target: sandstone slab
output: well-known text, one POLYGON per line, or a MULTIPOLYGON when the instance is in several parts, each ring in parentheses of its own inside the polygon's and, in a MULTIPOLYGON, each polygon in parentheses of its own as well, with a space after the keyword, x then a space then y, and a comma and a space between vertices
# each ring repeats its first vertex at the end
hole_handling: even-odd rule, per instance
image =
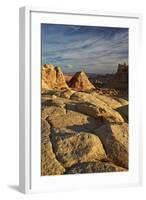
POLYGON ((127 123, 124 123, 120 124, 107 124, 103 126, 96 130, 95 129, 95 134, 99 136, 99 137, 102 142, 108 157, 111 161, 120 166, 126 168, 128 168, 128 127, 127 123))
POLYGON ((44 119, 41 119, 41 141, 46 142, 44 141, 48 141, 50 133, 51 133, 50 128, 51 128, 49 123, 44 119))
POLYGON ((50 141, 49 134, 50 136, 50 126, 46 121, 42 119, 41 124, 41 175, 43 176, 48 175, 52 175, 63 174, 65 171, 64 167, 58 162, 54 153, 53 152, 52 145, 50 141))
POLYGON ((101 104, 97 105, 96 103, 96 105, 89 103, 79 103, 81 104, 77 104, 77 110, 82 113, 86 114, 97 119, 101 118, 106 121, 111 122, 124 122, 124 121, 120 114, 114 110, 107 106, 101 104))
POLYGON ((60 129, 65 128, 75 131, 79 132, 83 131, 90 132, 90 131, 98 128, 98 125, 97 120, 92 117, 89 116, 75 111, 69 110, 68 109, 66 113, 61 112, 61 109, 59 112, 57 109, 55 113, 55 111, 50 114, 46 119, 51 125, 54 128, 60 129))
POLYGON ((101 95, 95 92, 92 93, 93 96, 107 104, 107 105, 113 109, 116 109, 117 108, 128 104, 128 101, 124 99, 120 98, 115 98, 104 95, 101 95))
POLYGON ((62 164, 65 168, 69 167, 79 162, 87 162, 91 161, 98 160, 106 159, 106 154, 103 147, 101 142, 99 138, 95 135, 89 133, 83 132, 79 132, 81 133, 74 132, 74 134, 68 132, 63 133, 59 131, 56 135, 54 132, 51 135, 51 139, 53 146, 53 148, 57 158, 62 164))
POLYGON ((56 118, 57 116, 61 118, 61 116, 65 113, 66 113, 65 109, 61 107, 53 106, 46 106, 42 108, 42 110, 41 115, 43 119, 45 119, 49 116, 50 117, 56 118))
POLYGON ((97 161, 95 162, 89 162, 83 163, 79 163, 73 166, 68 169, 67 169, 65 173, 67 174, 71 174, 86 173, 93 173, 110 172, 120 172, 127 171, 126 169, 115 165, 115 164, 107 162, 97 161))
POLYGON ((48 139, 48 142, 42 142, 41 147, 41 174, 42 176, 51 175, 56 175, 63 174, 65 172, 65 168, 60 164, 56 158, 55 154, 53 152, 52 145, 50 141, 48 139))

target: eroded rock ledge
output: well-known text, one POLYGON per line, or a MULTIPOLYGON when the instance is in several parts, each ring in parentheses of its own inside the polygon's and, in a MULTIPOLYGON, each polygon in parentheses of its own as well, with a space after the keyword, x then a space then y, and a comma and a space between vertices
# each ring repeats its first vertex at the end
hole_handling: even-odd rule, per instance
POLYGON ((42 116, 41 151, 41 175, 48 175, 67 174, 82 173, 109 172, 124 171, 128 170, 128 123, 127 125, 128 117, 128 102, 123 99, 114 98, 96 94, 93 92, 78 92, 68 88, 64 89, 59 89, 47 90, 42 96, 42 116))

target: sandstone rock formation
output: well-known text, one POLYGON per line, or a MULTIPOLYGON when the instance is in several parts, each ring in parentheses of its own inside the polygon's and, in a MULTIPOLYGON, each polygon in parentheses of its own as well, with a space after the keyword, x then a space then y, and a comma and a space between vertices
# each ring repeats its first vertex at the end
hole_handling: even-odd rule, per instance
POLYGON ((127 123, 118 124, 112 123, 114 124, 108 124, 104 125, 98 129, 94 131, 96 135, 100 138, 105 148, 105 150, 108 156, 111 160, 111 161, 120 166, 126 168, 128 168, 128 127, 127 123))
POLYGON ((124 106, 119 107, 115 110, 118 111, 125 120, 127 123, 128 121, 128 105, 124 105, 124 106))
POLYGON ((96 92, 94 92, 93 91, 92 96, 94 96, 99 99, 105 103, 110 107, 113 109, 119 108, 119 107, 123 106, 128 105, 128 101, 124 99, 114 97, 104 96, 106 95, 101 95, 96 92))
POLYGON ((52 132, 52 139, 54 147, 54 151, 58 160, 59 160, 62 165, 66 168, 70 167, 75 164, 77 163, 90 162, 88 161, 102 160, 107 158, 107 157, 101 142, 97 135, 96 136, 90 133, 84 132, 75 132, 63 131, 57 130, 59 131, 52 132))
POLYGON ((115 165, 115 164, 108 162, 97 161, 95 162, 91 162, 79 163, 67 169, 65 173, 67 174, 71 174, 86 173, 108 172, 118 172, 127 171, 123 168, 115 165))
POLYGON ((128 107, 128 101, 121 98, 113 98, 97 94, 92 91, 80 92, 68 88, 62 89, 50 89, 44 94, 42 94, 42 119, 41 126, 42 124, 41 133, 41 175, 47 175, 81 173, 108 172, 128 171, 128 127, 126 115, 126 112, 122 111, 124 107, 128 107))
POLYGON ((50 125, 46 122, 48 121, 42 120, 41 125, 42 126, 41 129, 41 174, 42 176, 49 175, 56 175, 63 174, 65 172, 65 168, 58 162, 54 153, 53 154, 52 144, 51 144, 49 136, 50 132, 50 125))
POLYGON ((51 113, 46 119, 51 125, 53 128, 62 129, 69 129, 73 131, 84 132, 82 131, 89 132, 93 129, 98 128, 98 125, 97 120, 92 117, 89 116, 76 111, 68 110, 67 110, 65 114, 65 110, 61 112, 58 115, 57 110, 60 110, 59 106, 58 109, 56 106, 56 112, 51 112, 51 113))
MULTIPOLYGON (((81 173, 109 172, 124 171, 128 171, 128 101, 126 97, 120 98, 116 96, 112 97, 109 91, 108 95, 104 95, 104 92, 97 91, 94 86, 89 80, 86 74, 82 71, 77 73, 72 77, 67 77, 65 78, 60 68, 49 64, 44 64, 42 67, 42 78, 41 123, 41 176, 81 173)), ((128 91, 128 65, 119 65, 116 74, 108 75, 108 79, 107 83, 112 89, 117 87, 122 90, 128 91)))
POLYGON ((78 72, 73 76, 69 82, 69 87, 70 87, 78 91, 83 91, 88 90, 95 89, 95 88, 89 80, 87 76, 84 71, 79 71, 81 72, 78 72))
POLYGON ((68 88, 68 87, 64 78, 64 76, 60 68, 59 67, 55 67, 51 64, 44 64, 41 69, 42 71, 42 91, 45 90, 57 88, 59 89, 64 88, 68 88))
POLYGON ((71 99, 77 100, 79 102, 84 102, 77 105, 77 110, 83 113, 91 116, 95 118, 102 117, 106 120, 110 122, 124 122, 124 121, 120 114, 114 110, 109 106, 102 100, 101 100, 95 96, 94 96, 91 94, 86 93, 82 92, 80 92, 73 94, 71 97, 71 99))

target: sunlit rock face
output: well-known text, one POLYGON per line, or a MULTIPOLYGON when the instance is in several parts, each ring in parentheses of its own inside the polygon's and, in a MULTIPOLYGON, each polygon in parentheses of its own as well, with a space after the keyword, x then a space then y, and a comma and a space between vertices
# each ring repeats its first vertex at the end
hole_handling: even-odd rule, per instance
POLYGON ((64 88, 68 88, 67 84, 66 83, 65 79, 60 67, 55 67, 51 64, 46 64, 42 65, 42 90, 52 89, 57 88, 59 89, 64 88))
POLYGON ((81 71, 79 72, 77 72, 72 78, 69 83, 69 87, 70 87, 78 91, 83 91, 88 90, 95 89, 95 88, 91 82, 89 80, 85 72, 81 71))
MULTIPOLYGON (((85 72, 82 71, 75 73, 75 75, 68 79, 67 83, 64 75, 60 68, 50 64, 46 64, 42 66, 42 72, 41 117, 41 176, 71 174, 82 173, 111 172, 120 172, 128 170, 129 149, 128 114, 128 99, 117 96, 113 96, 106 92, 106 94, 100 94, 94 82, 89 80, 85 72)), ((113 78, 111 83, 110 79, 106 79, 107 83, 109 83, 111 88, 116 85, 121 88, 121 83, 128 84, 128 79, 125 77, 128 72, 128 67, 125 63, 124 65, 119 65, 116 73, 112 75, 113 78)))

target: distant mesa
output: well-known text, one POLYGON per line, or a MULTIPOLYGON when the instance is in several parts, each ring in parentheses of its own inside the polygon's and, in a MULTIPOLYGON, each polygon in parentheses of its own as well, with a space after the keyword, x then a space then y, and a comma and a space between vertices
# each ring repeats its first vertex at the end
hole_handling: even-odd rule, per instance
POLYGON ((114 76, 114 82, 113 80, 114 87, 115 89, 119 89, 123 90, 128 93, 128 66, 125 62, 124 64, 118 64, 118 68, 117 71, 114 76))
POLYGON ((54 65, 50 64, 46 64, 42 65, 42 89, 53 89, 58 88, 56 89, 68 88, 68 85, 67 85, 63 74, 60 67, 54 67, 54 65))
POLYGON ((118 64, 118 69, 115 75, 115 79, 119 80, 126 83, 128 82, 128 66, 125 62, 124 64, 118 64))
POLYGON ((118 68, 117 73, 126 72, 128 72, 128 66, 125 62, 124 64, 118 64, 118 68))
POLYGON ((91 82, 89 80, 85 72, 83 71, 79 71, 81 72, 78 72, 73 76, 69 82, 69 87, 70 87, 78 91, 83 91, 88 90, 95 89, 95 88, 91 82))
POLYGON ((97 75, 96 80, 94 82, 95 87, 99 89, 101 93, 106 94, 108 94, 108 90, 110 92, 109 95, 125 97, 129 96, 128 95, 128 71, 129 67, 128 64, 124 63, 122 64, 118 64, 117 71, 115 73, 111 74, 97 75))

